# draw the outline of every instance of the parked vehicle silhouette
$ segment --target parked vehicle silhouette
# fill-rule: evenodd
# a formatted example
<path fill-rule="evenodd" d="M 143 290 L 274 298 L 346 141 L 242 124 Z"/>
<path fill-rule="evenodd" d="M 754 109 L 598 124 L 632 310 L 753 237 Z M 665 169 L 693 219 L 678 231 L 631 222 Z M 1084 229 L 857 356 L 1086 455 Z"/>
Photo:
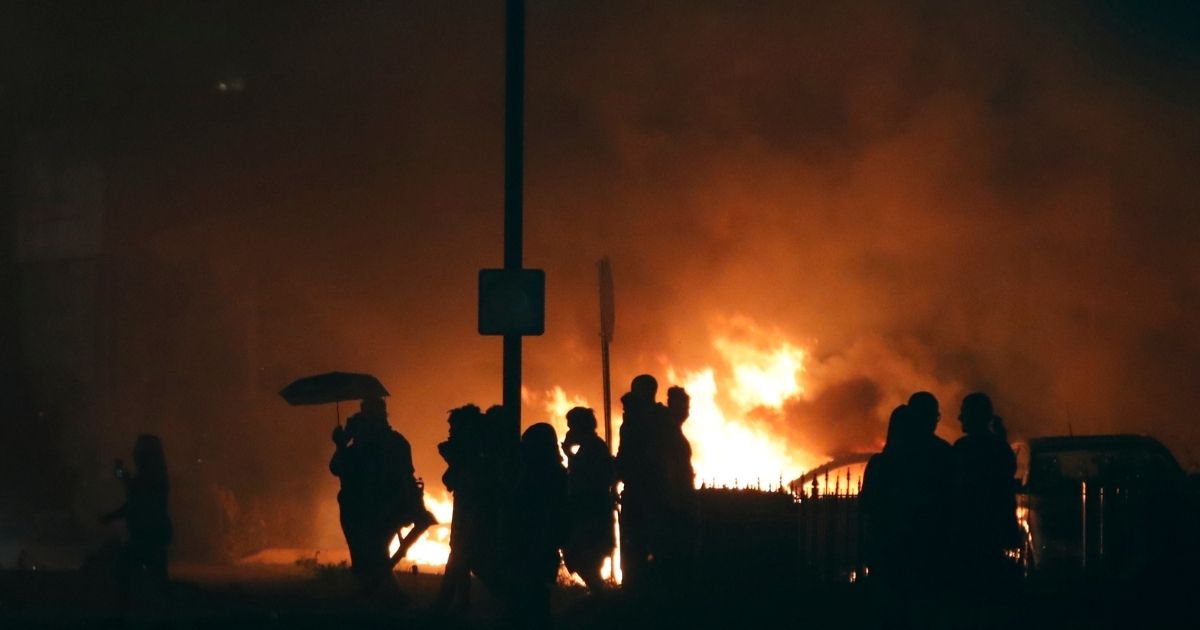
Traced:
<path fill-rule="evenodd" d="M 1178 547 L 1184 543 L 1194 504 L 1188 492 L 1188 477 L 1167 448 L 1154 438 L 1139 435 L 1049 436 L 1017 443 L 1018 514 L 1026 539 L 1019 556 L 1027 573 L 1056 574 L 1098 573 L 1118 577 L 1138 577 L 1152 572 L 1160 575 L 1181 567 L 1192 550 Z"/>

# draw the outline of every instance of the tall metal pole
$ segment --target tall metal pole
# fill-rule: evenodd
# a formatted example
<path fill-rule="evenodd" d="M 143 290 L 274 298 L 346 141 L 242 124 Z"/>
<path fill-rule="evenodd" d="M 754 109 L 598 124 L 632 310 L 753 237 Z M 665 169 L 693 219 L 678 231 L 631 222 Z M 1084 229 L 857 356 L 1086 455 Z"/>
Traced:
<path fill-rule="evenodd" d="M 609 350 L 609 345 L 613 338 L 615 323 L 615 304 L 613 280 L 610 261 L 607 257 L 603 257 L 598 264 L 599 306 L 602 367 L 604 426 L 604 435 L 607 448 L 611 455 L 613 448 L 611 409 L 611 376 Z M 618 546 L 608 558 L 610 570 L 608 580 L 615 585 L 620 557 L 619 505 L 614 509 L 613 534 Z"/>
<path fill-rule="evenodd" d="M 609 345 L 612 341 L 615 321 L 614 292 L 610 261 L 605 257 L 598 262 L 599 278 L 600 335 L 601 347 L 603 395 L 604 437 L 610 453 L 612 452 L 611 390 L 611 377 L 609 351 Z"/>
<path fill-rule="evenodd" d="M 507 0 L 506 21 L 505 106 L 504 255 L 504 269 L 517 271 L 523 267 L 523 134 L 524 90 L 524 48 L 525 0 Z M 502 403 L 510 421 L 510 435 L 519 440 L 521 428 L 521 388 L 522 340 L 520 335 L 504 335 L 503 340 L 503 382 Z"/>
<path fill-rule="evenodd" d="M 609 350 L 609 340 L 601 337 L 601 348 L 603 379 L 603 403 L 604 425 L 604 435 L 606 444 L 610 453 L 612 452 L 612 432 L 611 409 L 611 384 Z"/>

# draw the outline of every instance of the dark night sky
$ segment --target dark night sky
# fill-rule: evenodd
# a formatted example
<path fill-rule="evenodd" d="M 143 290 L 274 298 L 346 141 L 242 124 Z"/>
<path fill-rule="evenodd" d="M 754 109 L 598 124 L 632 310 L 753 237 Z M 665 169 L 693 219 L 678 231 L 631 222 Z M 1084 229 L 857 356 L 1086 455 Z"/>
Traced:
<path fill-rule="evenodd" d="M 527 343 L 526 383 L 535 396 L 559 384 L 596 402 L 594 261 L 612 255 L 618 286 L 617 382 L 669 363 L 691 369 L 713 361 L 712 336 L 727 318 L 743 315 L 813 349 L 809 397 L 771 418 L 791 440 L 829 450 L 872 445 L 901 392 L 928 385 L 951 407 L 963 392 L 985 387 L 1018 435 L 1089 431 L 1133 431 L 1157 434 L 1189 465 L 1200 455 L 1200 432 L 1191 414 L 1200 404 L 1200 204 L 1193 177 L 1200 146 L 1200 9 L 1188 2 L 1007 3 L 986 9 L 957 3 L 678 2 L 529 3 L 526 264 L 548 270 L 548 334 Z M 141 426 L 165 433 L 179 478 L 216 479 L 240 492 L 290 496 L 301 507 L 333 486 L 324 470 L 329 410 L 289 410 L 272 393 L 294 376 L 336 368 L 375 372 L 392 388 L 395 424 L 412 438 L 422 476 L 434 481 L 443 469 L 432 446 L 444 433 L 444 410 L 470 400 L 484 405 L 499 399 L 500 342 L 474 335 L 475 272 L 501 262 L 503 7 L 501 2 L 137 3 L 7 3 L 0 26 L 9 215 L 18 216 L 29 138 L 95 161 L 104 168 L 105 377 L 104 423 L 71 415 L 41 434 L 66 470 L 126 449 Z M 18 340 L 39 282 L 6 257 L 9 341 Z M 9 439 L 21 439 L 29 408 L 52 405 L 56 388 L 42 384 L 5 410 Z M 4 366 L 28 380 L 28 359 Z"/>

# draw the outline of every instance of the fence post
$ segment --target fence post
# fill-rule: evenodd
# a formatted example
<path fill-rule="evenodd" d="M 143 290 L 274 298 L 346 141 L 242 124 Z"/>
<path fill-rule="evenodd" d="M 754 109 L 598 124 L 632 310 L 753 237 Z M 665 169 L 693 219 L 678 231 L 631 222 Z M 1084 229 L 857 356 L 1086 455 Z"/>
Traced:
<path fill-rule="evenodd" d="M 1088 545 L 1087 516 L 1087 482 L 1082 480 L 1081 485 L 1081 566 L 1085 571 L 1087 567 Z"/>

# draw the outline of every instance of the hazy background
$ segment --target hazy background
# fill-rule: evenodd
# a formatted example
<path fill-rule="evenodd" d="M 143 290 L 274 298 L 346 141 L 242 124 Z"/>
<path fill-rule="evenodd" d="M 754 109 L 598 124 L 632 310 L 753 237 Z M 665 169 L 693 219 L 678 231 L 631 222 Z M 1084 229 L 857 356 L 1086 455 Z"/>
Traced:
<path fill-rule="evenodd" d="M 1193 410 L 1200 406 L 1200 198 L 1194 184 L 1200 153 L 1200 8 L 1185 2 L 1008 3 L 991 9 L 958 2 L 682 2 L 530 3 L 528 19 L 526 264 L 548 272 L 547 335 L 526 342 L 527 423 L 545 416 L 538 398 L 555 385 L 599 402 L 595 262 L 603 254 L 614 260 L 618 316 L 613 372 L 619 387 L 638 371 L 721 366 L 711 340 L 738 318 L 811 350 L 806 396 L 750 421 L 772 423 L 790 443 L 827 454 L 875 446 L 888 410 L 908 391 L 928 387 L 944 399 L 944 434 L 953 438 L 957 398 L 973 388 L 990 391 L 1014 435 L 1126 431 L 1154 434 L 1195 468 L 1200 436 Z M 3 270 L 0 536 L 18 540 L 36 528 L 87 544 L 102 534 L 90 519 L 120 499 L 110 468 L 142 430 L 163 434 L 171 469 L 180 554 L 231 556 L 264 545 L 337 544 L 313 516 L 337 490 L 326 469 L 333 408 L 288 408 L 275 393 L 292 378 L 333 369 L 372 372 L 390 388 L 393 424 L 412 440 L 418 473 L 439 489 L 445 411 L 467 401 L 491 405 L 500 395 L 500 341 L 475 334 L 475 272 L 502 263 L 503 2 L 131 3 L 116 8 L 89 2 L 6 3 L 0 21 Z"/>

